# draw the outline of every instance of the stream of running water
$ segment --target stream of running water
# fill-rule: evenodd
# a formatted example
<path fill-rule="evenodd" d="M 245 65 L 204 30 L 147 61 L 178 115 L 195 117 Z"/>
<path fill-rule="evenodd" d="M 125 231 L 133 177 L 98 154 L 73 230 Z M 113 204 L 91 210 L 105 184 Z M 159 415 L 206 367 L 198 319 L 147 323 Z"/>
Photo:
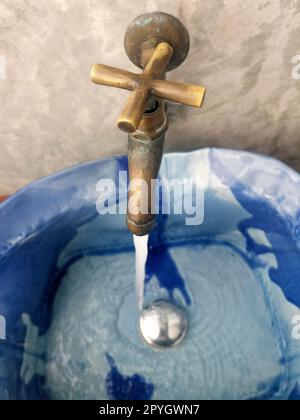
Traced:
<path fill-rule="evenodd" d="M 142 310 L 143 308 L 144 292 L 145 274 L 145 270 L 148 253 L 148 245 L 149 235 L 139 236 L 133 235 L 133 239 L 136 253 L 135 261 L 136 267 L 136 282 L 137 300 L 139 309 Z"/>

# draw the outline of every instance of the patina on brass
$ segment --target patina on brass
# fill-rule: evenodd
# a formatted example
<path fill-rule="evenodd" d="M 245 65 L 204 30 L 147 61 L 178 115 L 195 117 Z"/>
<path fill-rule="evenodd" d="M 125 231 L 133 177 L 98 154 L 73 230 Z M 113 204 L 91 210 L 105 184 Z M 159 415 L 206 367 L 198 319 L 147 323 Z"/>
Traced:
<path fill-rule="evenodd" d="M 135 186 L 129 189 L 128 195 L 129 201 L 142 190 L 142 184 L 145 180 L 148 187 L 147 212 L 140 212 L 139 201 L 128 210 L 127 221 L 129 230 L 136 235 L 145 235 L 151 231 L 155 222 L 155 214 L 153 214 L 153 180 L 157 180 L 162 158 L 165 133 L 168 126 L 165 110 L 164 99 L 195 107 L 201 107 L 205 96 L 205 87 L 168 81 L 165 80 L 165 74 L 182 63 L 188 54 L 189 48 L 189 36 L 187 31 L 180 21 L 172 16 L 165 13 L 157 12 L 150 14 L 146 14 L 135 19 L 128 29 L 125 36 L 125 49 L 130 59 L 139 67 L 144 69 L 143 73 L 138 74 L 100 64 L 93 65 L 91 72 L 91 80 L 95 83 L 125 89 L 132 92 L 117 122 L 118 127 L 129 134 L 129 175 L 131 183 Z"/>

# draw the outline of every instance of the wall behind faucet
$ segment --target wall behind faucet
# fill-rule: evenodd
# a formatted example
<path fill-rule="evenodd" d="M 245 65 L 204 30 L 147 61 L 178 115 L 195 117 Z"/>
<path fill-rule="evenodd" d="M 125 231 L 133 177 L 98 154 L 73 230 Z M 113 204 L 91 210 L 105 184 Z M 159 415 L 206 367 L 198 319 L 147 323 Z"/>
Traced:
<path fill-rule="evenodd" d="M 123 36 L 129 22 L 139 14 L 158 10 L 171 13 L 179 17 L 188 27 L 191 37 L 191 49 L 189 57 L 181 67 L 168 75 L 170 79 L 206 85 L 207 93 L 205 107 L 201 110 L 174 105 L 169 108 L 171 121 L 166 147 L 166 151 L 185 151 L 206 146 L 219 146 L 252 150 L 274 155 L 300 171 L 300 73 L 295 66 L 300 50 L 300 0 L 294 0 L 126 0 L 0 0 L 0 194 L 10 193 L 37 178 L 80 162 L 113 155 L 126 153 L 127 143 L 125 134 L 117 130 L 114 123 L 129 93 L 120 90 L 93 85 L 89 80 L 90 65 L 99 62 L 134 70 L 123 49 Z"/>

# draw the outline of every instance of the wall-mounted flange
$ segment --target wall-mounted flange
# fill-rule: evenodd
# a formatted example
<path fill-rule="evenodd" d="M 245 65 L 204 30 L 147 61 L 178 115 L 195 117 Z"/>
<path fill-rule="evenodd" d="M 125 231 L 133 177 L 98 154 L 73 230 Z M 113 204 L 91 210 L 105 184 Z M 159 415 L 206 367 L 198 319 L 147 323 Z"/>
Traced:
<path fill-rule="evenodd" d="M 130 60 L 138 67 L 144 68 L 157 45 L 162 42 L 165 42 L 172 46 L 174 51 L 166 70 L 170 71 L 176 68 L 184 61 L 188 54 L 190 45 L 190 38 L 187 30 L 181 22 L 175 17 L 163 12 L 155 12 L 141 15 L 134 20 L 129 26 L 125 35 L 124 44 L 126 52 Z"/>

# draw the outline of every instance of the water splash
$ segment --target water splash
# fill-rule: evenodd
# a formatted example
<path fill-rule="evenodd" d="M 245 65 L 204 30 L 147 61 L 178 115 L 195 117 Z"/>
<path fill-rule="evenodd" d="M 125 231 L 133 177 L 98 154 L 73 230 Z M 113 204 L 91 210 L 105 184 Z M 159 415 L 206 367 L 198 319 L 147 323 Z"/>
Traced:
<path fill-rule="evenodd" d="M 136 253 L 136 280 L 137 300 L 139 309 L 141 310 L 143 309 L 144 293 L 144 289 L 146 269 L 146 265 L 148 254 L 148 245 L 149 235 L 139 236 L 133 235 L 133 239 Z"/>

